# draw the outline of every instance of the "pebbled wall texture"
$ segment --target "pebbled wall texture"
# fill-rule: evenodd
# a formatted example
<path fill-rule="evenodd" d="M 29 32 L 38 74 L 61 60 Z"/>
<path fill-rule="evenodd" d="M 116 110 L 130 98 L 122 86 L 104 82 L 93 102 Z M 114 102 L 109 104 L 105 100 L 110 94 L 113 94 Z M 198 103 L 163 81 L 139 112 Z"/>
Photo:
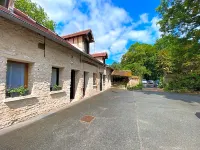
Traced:
<path fill-rule="evenodd" d="M 100 85 L 99 87 L 100 79 L 100 72 L 105 76 L 105 84 L 103 84 L 103 91 L 111 87 L 111 69 L 106 67 L 75 52 L 54 42 L 47 39 L 45 41 L 46 44 L 45 51 L 38 48 L 38 43 L 44 43 L 44 37 L 16 24 L 5 19 L 0 17 L 0 119 L 0 129 L 10 126 L 13 124 L 24 121 L 33 117 L 55 109 L 61 108 L 75 101 L 80 101 L 83 97 L 83 91 L 84 71 L 87 72 L 86 81 L 86 89 L 85 98 L 96 94 L 100 92 Z M 19 62 L 23 62 L 28 63 L 28 87 L 30 95 L 16 98 L 6 98 L 6 79 L 7 61 L 9 60 Z M 51 75 L 52 71 L 52 67 L 60 68 L 60 72 L 59 83 L 62 87 L 62 91 L 56 93 L 50 91 Z M 70 98 L 71 69 L 76 70 L 76 76 L 75 99 L 71 101 Z M 97 73 L 97 85 L 93 87 L 93 73 Z"/>

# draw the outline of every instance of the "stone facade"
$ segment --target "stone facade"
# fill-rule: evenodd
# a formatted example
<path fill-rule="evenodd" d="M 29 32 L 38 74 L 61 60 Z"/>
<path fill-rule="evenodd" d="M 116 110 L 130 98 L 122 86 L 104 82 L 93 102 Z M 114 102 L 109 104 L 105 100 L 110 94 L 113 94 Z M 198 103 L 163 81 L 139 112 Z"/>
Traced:
<path fill-rule="evenodd" d="M 45 50 L 38 49 L 38 43 L 44 43 L 44 37 L 21 26 L 3 18 L 0 18 L 0 81 L 0 129 L 25 120 L 40 114 L 59 108 L 63 107 L 75 101 L 81 100 L 83 97 L 83 90 L 84 72 L 86 72 L 86 87 L 85 97 L 91 96 L 100 92 L 100 72 L 105 76 L 105 84 L 103 84 L 103 91 L 111 87 L 111 69 L 98 62 L 88 58 L 50 40 L 46 39 L 45 42 Z M 28 88 L 31 95 L 14 98 L 6 98 L 6 79 L 7 61 L 9 60 L 28 63 Z M 52 67 L 57 67 L 60 71 L 59 83 L 62 87 L 62 91 L 52 92 L 50 90 Z M 75 99 L 71 101 L 70 96 L 71 70 L 75 70 L 76 76 Z M 93 73 L 97 73 L 97 85 L 93 86 Z"/>
<path fill-rule="evenodd" d="M 134 86 L 135 86 L 139 84 L 141 80 L 139 76 L 131 76 L 133 77 L 129 77 L 129 82 L 128 80 L 127 86 L 133 87 Z"/>

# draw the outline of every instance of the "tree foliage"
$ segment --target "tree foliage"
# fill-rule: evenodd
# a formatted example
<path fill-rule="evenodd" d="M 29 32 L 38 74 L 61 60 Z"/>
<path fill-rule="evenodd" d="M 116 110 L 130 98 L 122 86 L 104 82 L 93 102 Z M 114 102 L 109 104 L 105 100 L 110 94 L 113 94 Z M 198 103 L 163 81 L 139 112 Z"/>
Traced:
<path fill-rule="evenodd" d="M 159 72 L 157 72 L 156 67 L 156 54 L 157 56 L 156 50 L 153 45 L 136 43 L 132 45 L 131 46 L 126 54 L 122 56 L 121 64 L 122 68 L 126 70 L 131 70 L 134 75 L 142 76 L 148 79 L 156 79 L 158 76 Z"/>
<path fill-rule="evenodd" d="M 112 68 L 116 70 L 120 70 L 121 68 L 121 64 L 116 62 L 112 62 L 114 63 L 111 65 Z"/>
<path fill-rule="evenodd" d="M 16 0 L 15 3 L 15 7 L 17 8 L 29 16 L 40 24 L 44 26 L 53 31 L 55 31 L 55 27 L 56 25 L 54 21 L 49 19 L 49 18 L 45 12 L 43 8 L 35 3 L 31 2 L 31 0 Z"/>
<path fill-rule="evenodd" d="M 171 36 L 165 36 L 157 41 L 155 45 L 155 46 L 158 51 L 157 67 L 162 70 L 163 73 L 165 74 L 170 73 L 183 74 L 192 73 L 190 72 L 196 73 L 200 73 L 200 51 L 194 48 L 193 43 L 192 41 L 186 41 L 183 39 Z"/>
<path fill-rule="evenodd" d="M 166 89 L 171 90 L 200 90 L 200 46 L 200 0 L 162 0 L 160 6 L 156 9 L 160 13 L 161 19 L 159 22 L 160 26 L 160 30 L 164 33 L 162 38 L 157 41 L 155 45 L 158 51 L 158 59 L 157 66 L 163 73 L 163 77 L 164 75 L 167 80 L 167 76 L 172 75 L 169 81 L 165 86 Z"/>
<path fill-rule="evenodd" d="M 161 4 L 160 5 L 157 9 L 162 19 L 159 22 L 161 28 L 159 29 L 166 35 L 171 34 L 175 36 L 181 37 L 192 40 L 197 41 L 200 39 L 200 27 L 199 29 L 200 23 L 200 0 L 161 0 Z"/>
<path fill-rule="evenodd" d="M 134 75 L 142 76 L 147 79 L 157 79 L 161 77 L 164 88 L 168 90 L 182 91 L 187 90 L 200 91 L 200 0 L 161 0 L 161 3 L 157 10 L 159 13 L 161 18 L 159 22 L 160 30 L 164 35 L 159 39 L 158 39 L 154 45 L 136 43 L 131 46 L 126 54 L 123 55 L 121 62 L 121 68 L 131 70 Z"/>

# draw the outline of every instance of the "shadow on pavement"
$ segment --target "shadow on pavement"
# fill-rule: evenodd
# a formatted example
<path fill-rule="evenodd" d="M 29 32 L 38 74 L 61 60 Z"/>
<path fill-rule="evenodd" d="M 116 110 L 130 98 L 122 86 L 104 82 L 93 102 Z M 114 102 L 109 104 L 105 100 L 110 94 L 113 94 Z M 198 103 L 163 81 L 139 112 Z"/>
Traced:
<path fill-rule="evenodd" d="M 195 116 L 196 115 L 200 120 L 200 112 L 196 112 Z"/>
<path fill-rule="evenodd" d="M 140 91 L 143 92 L 145 94 L 149 95 L 154 94 L 158 95 L 163 96 L 168 99 L 175 100 L 180 100 L 188 103 L 192 103 L 195 102 L 200 103 L 200 97 L 199 93 L 198 95 L 185 94 L 177 93 L 164 92 L 156 91 Z"/>

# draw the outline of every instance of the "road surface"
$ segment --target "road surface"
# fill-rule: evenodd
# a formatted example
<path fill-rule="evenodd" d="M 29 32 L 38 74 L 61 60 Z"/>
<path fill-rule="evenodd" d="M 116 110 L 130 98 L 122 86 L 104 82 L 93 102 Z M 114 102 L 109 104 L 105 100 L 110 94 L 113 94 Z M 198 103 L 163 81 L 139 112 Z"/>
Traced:
<path fill-rule="evenodd" d="M 200 150 L 200 96 L 196 95 L 189 95 L 148 91 L 128 91 L 116 89 L 110 89 L 79 104 L 51 115 L 25 127 L 16 130 L 0 136 L 0 150 L 158 150 Z M 80 120 L 85 116 L 90 116 L 95 118 L 90 122 L 85 122 Z"/>

